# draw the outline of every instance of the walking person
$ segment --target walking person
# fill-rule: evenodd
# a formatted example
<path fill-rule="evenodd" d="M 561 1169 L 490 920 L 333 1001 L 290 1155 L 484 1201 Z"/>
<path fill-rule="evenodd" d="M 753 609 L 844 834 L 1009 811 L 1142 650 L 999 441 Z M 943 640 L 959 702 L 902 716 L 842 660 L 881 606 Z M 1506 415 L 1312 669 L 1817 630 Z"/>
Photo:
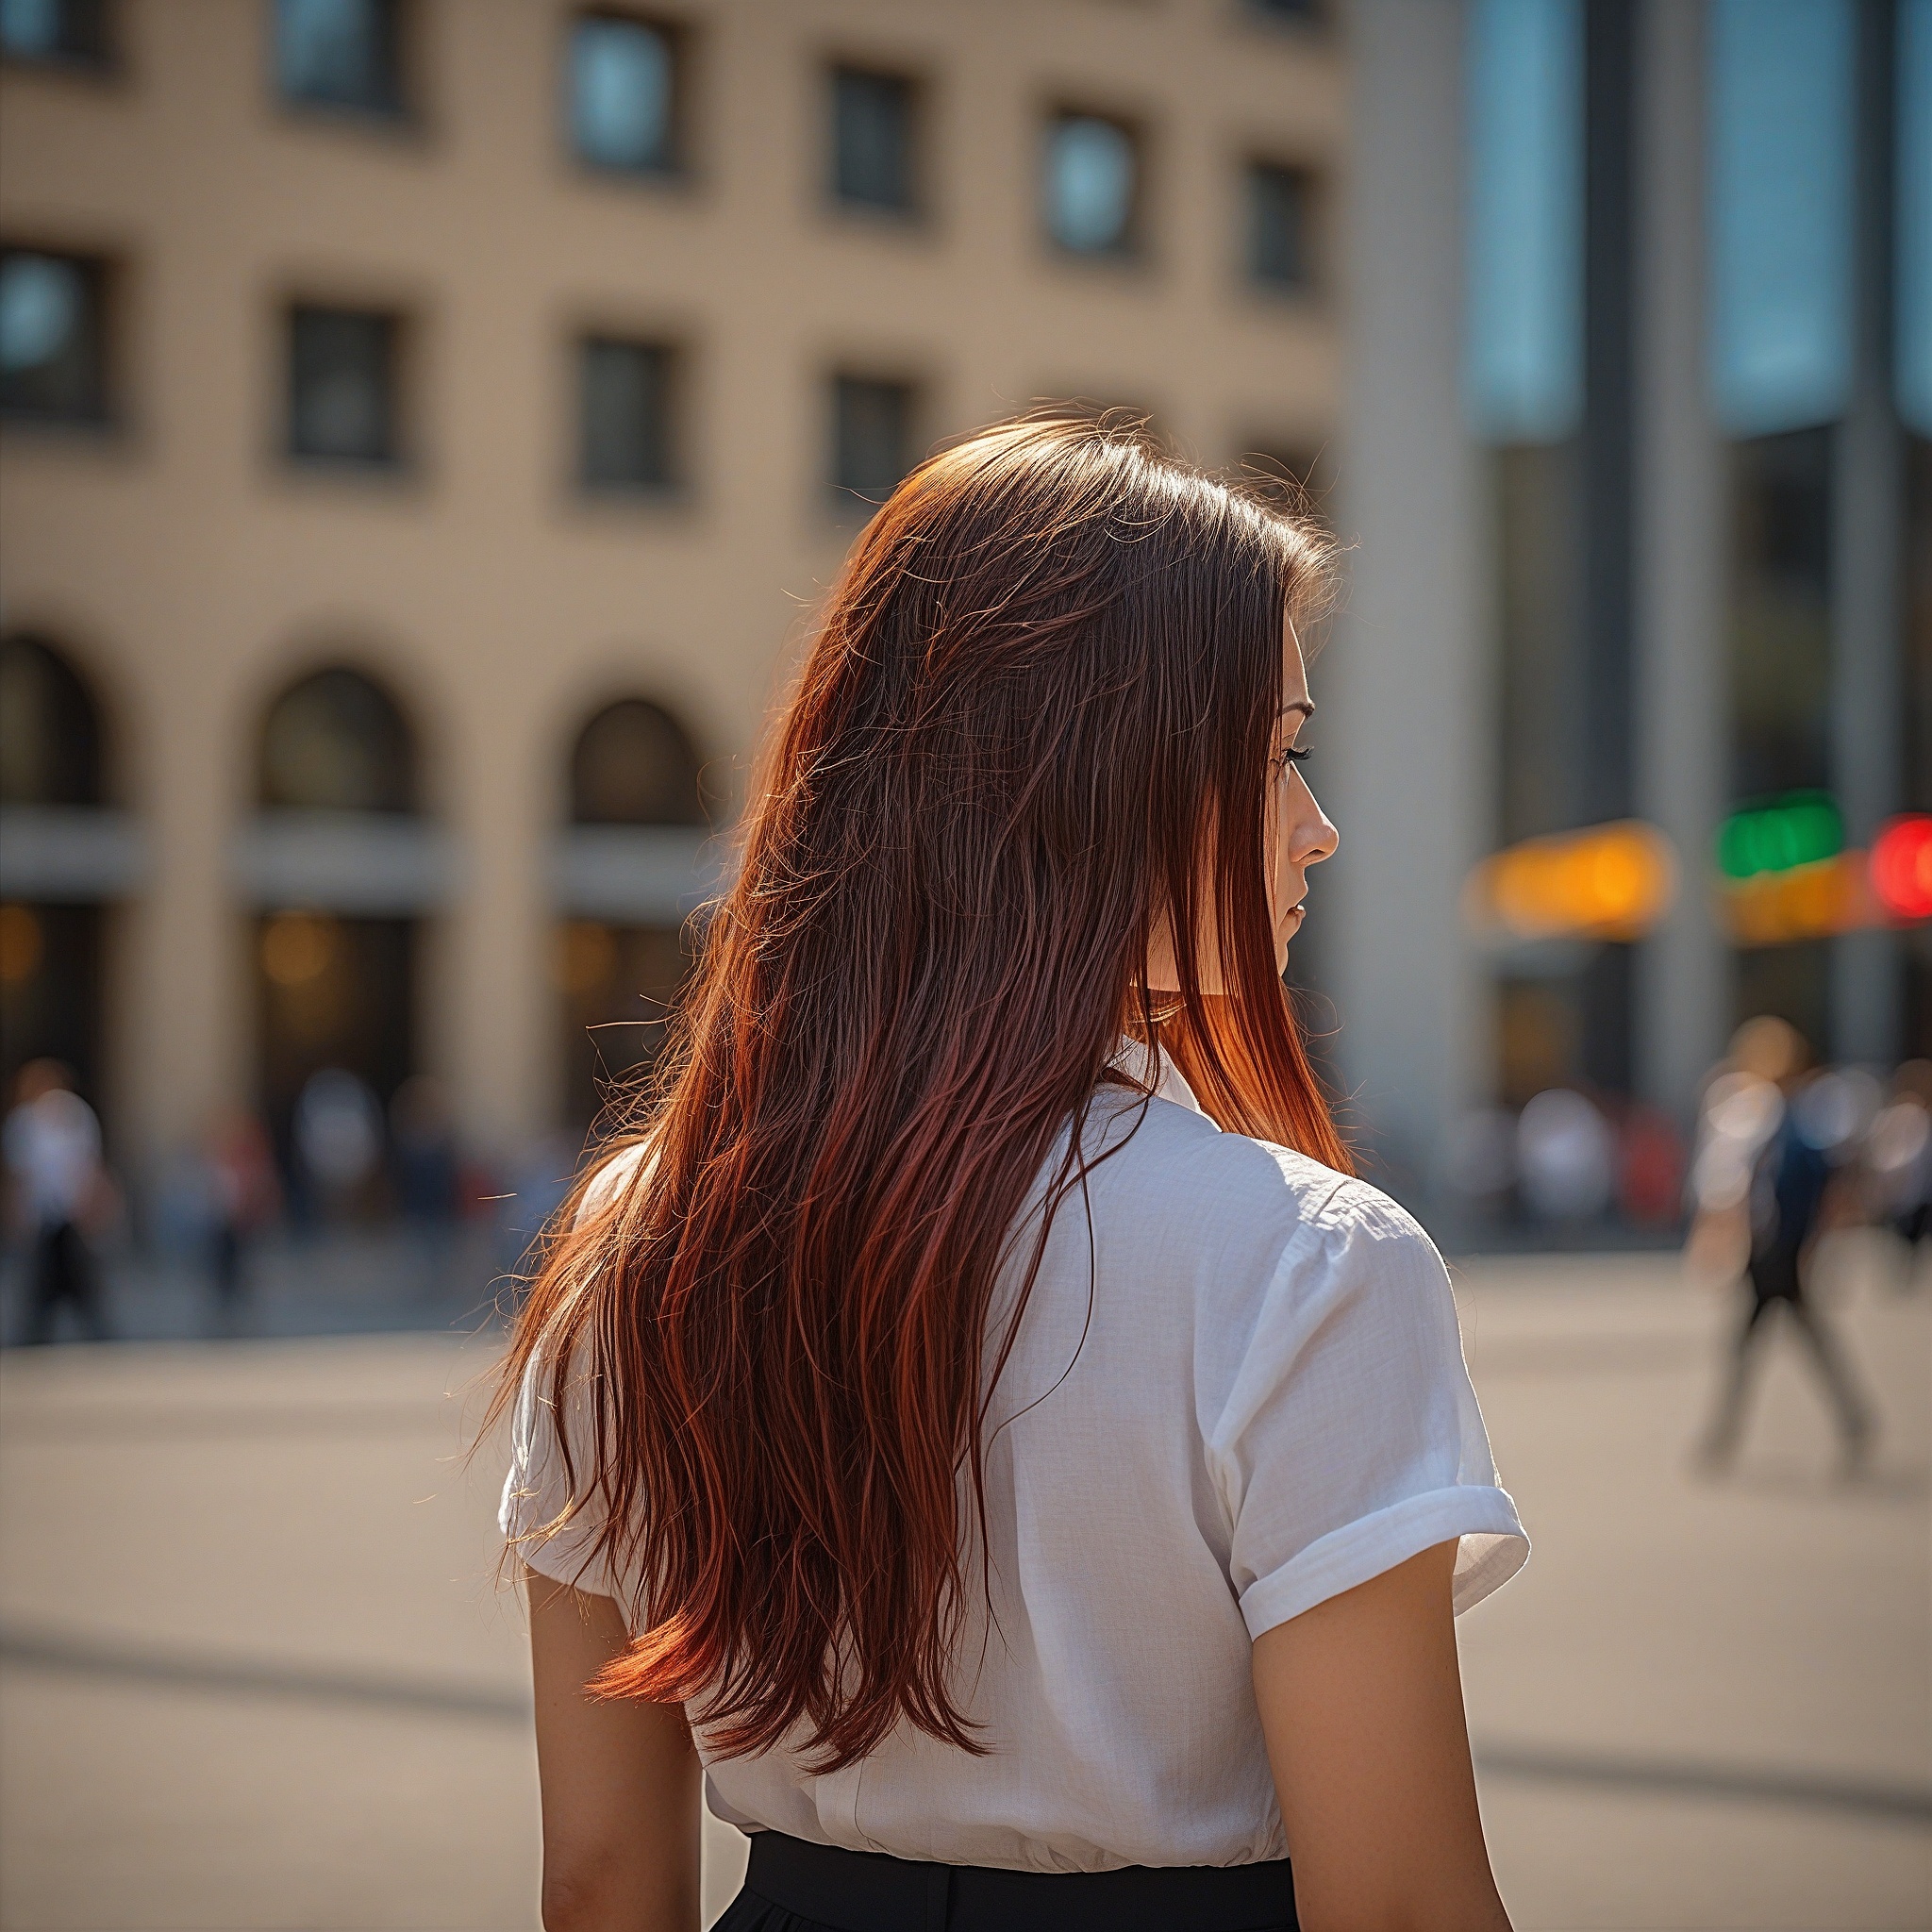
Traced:
<path fill-rule="evenodd" d="M 249 1313 L 249 1253 L 281 1212 L 281 1191 L 269 1135 L 258 1115 L 246 1108 L 225 1109 L 210 1129 L 206 1148 L 210 1209 L 209 1257 L 216 1333 L 238 1334 Z"/>
<path fill-rule="evenodd" d="M 89 1341 L 108 1340 L 109 1331 L 87 1232 L 108 1210 L 111 1190 L 102 1160 L 100 1124 L 92 1108 L 73 1089 L 71 1073 L 58 1061 L 42 1058 L 26 1064 L 17 1075 L 15 1103 L 0 1131 L 16 1219 L 25 1229 L 30 1247 L 29 1297 L 25 1341 L 36 1345 L 53 1341 L 61 1309 L 70 1309 Z"/>
<path fill-rule="evenodd" d="M 577 1188 L 521 1314 L 496 1400 L 514 1416 L 503 1519 L 529 1598 L 549 1927 L 696 1928 L 699 1796 L 752 1837 L 748 1875 L 721 1932 L 1175 1932 L 1367 1926 L 1507 1928 L 1475 1806 L 1452 1618 L 1514 1574 L 1527 1544 L 1492 1465 L 1440 1257 L 1400 1208 L 1355 1177 L 1305 1057 L 1280 975 L 1335 833 L 1303 780 L 1310 702 L 1295 626 L 1321 592 L 1325 560 L 1314 532 L 1103 424 L 1034 420 L 985 432 L 915 469 L 857 542 L 752 790 L 740 870 L 715 912 L 654 1084 L 624 1122 L 627 1145 Z"/>
<path fill-rule="evenodd" d="M 1757 1127 L 1743 1152 L 1748 1179 L 1733 1208 L 1748 1219 L 1748 1246 L 1742 1279 L 1750 1296 L 1730 1348 L 1718 1407 L 1703 1444 L 1703 1460 L 1714 1469 L 1729 1462 L 1740 1444 L 1752 1370 L 1770 1322 L 1781 1312 L 1804 1341 L 1838 1423 L 1846 1470 L 1861 1467 L 1870 1449 L 1872 1417 L 1840 1349 L 1808 1291 L 1818 1240 L 1834 1190 L 1834 1176 L 1826 1156 L 1806 1135 L 1797 1100 L 1808 1061 L 1808 1048 L 1793 1027 L 1773 1016 L 1747 1022 L 1733 1041 L 1731 1058 L 1736 1073 L 1717 1103 L 1749 1101 L 1755 1108 Z"/>

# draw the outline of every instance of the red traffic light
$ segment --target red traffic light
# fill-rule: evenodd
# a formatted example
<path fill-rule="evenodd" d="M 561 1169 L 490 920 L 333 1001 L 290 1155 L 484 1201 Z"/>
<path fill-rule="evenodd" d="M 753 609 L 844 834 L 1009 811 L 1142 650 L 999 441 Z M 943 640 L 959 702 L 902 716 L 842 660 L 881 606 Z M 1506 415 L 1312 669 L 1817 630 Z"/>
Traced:
<path fill-rule="evenodd" d="M 1932 814 L 1907 814 L 1890 820 L 1874 841 L 1869 858 L 1873 891 L 1888 917 L 1900 921 L 1922 921 L 1932 917 Z"/>

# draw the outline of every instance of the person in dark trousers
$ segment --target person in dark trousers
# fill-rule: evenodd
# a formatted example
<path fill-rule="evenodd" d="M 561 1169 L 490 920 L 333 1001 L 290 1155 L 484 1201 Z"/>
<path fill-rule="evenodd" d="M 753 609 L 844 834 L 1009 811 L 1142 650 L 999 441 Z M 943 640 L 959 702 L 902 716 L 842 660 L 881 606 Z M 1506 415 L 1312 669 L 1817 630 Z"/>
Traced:
<path fill-rule="evenodd" d="M 32 1252 L 26 1341 L 37 1344 L 53 1341 L 60 1309 L 71 1308 L 88 1340 L 108 1340 L 108 1329 L 94 1264 L 85 1238 L 85 1225 L 101 1210 L 107 1189 L 98 1121 L 92 1108 L 73 1089 L 71 1074 L 57 1060 L 37 1060 L 23 1068 L 16 1082 L 16 1102 L 5 1124 L 4 1147 L 13 1214 L 28 1234 Z"/>
<path fill-rule="evenodd" d="M 1741 1028 L 1732 1055 L 1742 1070 L 1777 1085 L 1784 1102 L 1752 1165 L 1748 1199 L 1750 1243 L 1744 1276 L 1751 1297 L 1734 1341 L 1719 1407 L 1704 1444 L 1704 1461 L 1714 1467 L 1729 1462 L 1739 1444 L 1753 1365 L 1769 1321 L 1779 1309 L 1806 1343 L 1837 1419 L 1848 1472 L 1863 1465 L 1873 1430 L 1870 1409 L 1835 1339 L 1807 1292 L 1816 1246 L 1834 1188 L 1834 1174 L 1824 1153 L 1807 1140 L 1792 1102 L 1801 1087 L 1808 1052 L 1800 1035 L 1780 1020 L 1757 1020 Z"/>

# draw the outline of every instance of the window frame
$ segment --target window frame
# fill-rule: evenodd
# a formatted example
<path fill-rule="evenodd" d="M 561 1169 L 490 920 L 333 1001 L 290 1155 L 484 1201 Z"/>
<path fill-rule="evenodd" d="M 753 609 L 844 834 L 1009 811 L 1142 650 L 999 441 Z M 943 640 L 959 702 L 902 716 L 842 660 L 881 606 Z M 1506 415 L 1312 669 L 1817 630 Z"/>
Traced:
<path fill-rule="evenodd" d="M 276 465 L 285 475 L 376 482 L 412 481 L 421 473 L 415 419 L 416 362 L 420 353 L 421 319 L 416 309 L 403 300 L 384 294 L 298 289 L 283 291 L 275 312 L 276 349 L 275 371 L 275 432 L 272 447 Z M 389 325 L 387 384 L 387 451 L 377 458 L 304 451 L 296 445 L 295 319 L 303 312 L 385 322 Z"/>
<path fill-rule="evenodd" d="M 1304 156 L 1265 147 L 1251 147 L 1241 153 L 1237 169 L 1238 278 L 1245 290 L 1269 302 L 1312 305 L 1321 299 L 1325 290 L 1324 220 L 1324 175 L 1320 165 Z M 1303 188 L 1301 248 L 1305 273 L 1300 280 L 1280 280 L 1259 274 L 1256 205 L 1258 176 L 1265 173 L 1299 177 Z"/>
<path fill-rule="evenodd" d="M 70 412 L 17 408 L 0 399 L 0 420 L 9 435 L 21 432 L 100 438 L 118 434 L 126 428 L 123 376 L 127 270 L 125 258 L 111 250 L 11 231 L 0 238 L 0 256 L 29 255 L 79 267 L 92 305 L 93 340 L 91 358 L 95 404 L 91 409 Z"/>
<path fill-rule="evenodd" d="M 62 75 L 78 79 L 96 80 L 118 77 L 125 70 L 120 0 L 96 0 L 99 24 L 98 45 L 92 51 L 58 49 L 42 55 L 0 43 L 0 68 L 25 73 Z"/>
<path fill-rule="evenodd" d="M 418 0 L 373 0 L 373 4 L 389 9 L 391 43 L 389 52 L 393 99 L 387 102 L 355 102 L 291 92 L 284 84 L 281 52 L 281 0 L 260 0 L 266 16 L 263 53 L 269 96 L 276 112 L 303 124 L 354 127 L 372 132 L 414 133 L 423 125 L 420 103 L 418 39 L 421 29 Z"/>
<path fill-rule="evenodd" d="M 1154 260 L 1152 209 L 1153 141 L 1149 117 L 1123 107 L 1098 104 L 1078 96 L 1056 96 L 1046 103 L 1039 120 L 1036 167 L 1033 175 L 1037 226 L 1046 254 L 1056 261 L 1100 267 L 1145 269 Z M 1053 144 L 1056 132 L 1064 123 L 1088 120 L 1110 125 L 1126 138 L 1133 159 L 1133 178 L 1125 223 L 1119 242 L 1103 248 L 1084 249 L 1065 242 L 1056 230 L 1053 215 Z"/>
<path fill-rule="evenodd" d="M 1331 0 L 1310 0 L 1306 9 L 1292 15 L 1269 5 L 1267 0 L 1228 0 L 1229 10 L 1239 25 L 1264 33 L 1293 40 L 1316 41 L 1328 39 L 1336 27 L 1336 9 Z"/>
<path fill-rule="evenodd" d="M 580 180 L 663 188 L 688 186 L 694 179 L 692 75 L 696 35 L 685 18 L 649 7 L 629 7 L 617 0 L 591 0 L 591 4 L 573 6 L 559 15 L 556 99 L 558 103 L 557 134 L 567 165 Z M 632 165 L 600 160 L 585 152 L 577 141 L 575 42 L 578 25 L 593 21 L 643 27 L 658 34 L 666 44 L 670 65 L 668 158 L 661 163 Z"/>
<path fill-rule="evenodd" d="M 918 372 L 904 364 L 848 358 L 833 362 L 825 369 L 821 389 L 824 441 L 819 493 L 835 524 L 850 525 L 867 521 L 921 458 L 931 413 L 931 384 Z M 839 473 L 843 440 L 842 399 L 849 389 L 862 386 L 901 391 L 906 400 L 904 463 L 892 484 L 875 497 L 866 488 L 845 482 Z"/>
<path fill-rule="evenodd" d="M 577 502 L 589 506 L 655 508 L 689 503 L 692 493 L 689 415 L 693 355 L 686 333 L 675 329 L 597 317 L 579 318 L 566 334 L 568 441 L 565 469 L 568 493 Z M 661 356 L 661 410 L 665 454 L 664 477 L 660 482 L 593 478 L 589 473 L 586 408 L 587 354 L 594 344 L 654 352 Z"/>
<path fill-rule="evenodd" d="M 932 87 L 926 74 L 908 64 L 841 51 L 828 54 L 821 63 L 824 152 L 821 172 L 822 203 L 841 220 L 911 230 L 927 225 L 931 216 L 930 120 Z M 891 84 L 902 91 L 906 110 L 904 155 L 907 198 L 901 203 L 872 201 L 843 193 L 840 181 L 841 85 L 847 78 Z"/>

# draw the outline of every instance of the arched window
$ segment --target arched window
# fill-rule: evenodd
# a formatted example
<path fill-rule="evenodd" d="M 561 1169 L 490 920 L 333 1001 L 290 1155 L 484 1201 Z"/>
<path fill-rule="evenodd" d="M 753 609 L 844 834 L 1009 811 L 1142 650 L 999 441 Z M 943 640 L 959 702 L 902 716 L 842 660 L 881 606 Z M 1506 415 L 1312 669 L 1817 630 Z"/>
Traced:
<path fill-rule="evenodd" d="M 642 698 L 625 698 L 592 715 L 575 740 L 570 762 L 570 829 L 563 835 L 558 899 L 565 920 L 557 937 L 556 974 L 564 1005 L 566 1111 L 575 1124 L 591 1123 L 607 1100 L 647 1069 L 664 1041 L 665 1019 L 690 971 L 685 917 L 711 881 L 702 869 L 708 829 L 699 759 L 685 730 L 664 708 Z"/>
<path fill-rule="evenodd" d="M 101 1070 L 104 907 L 129 890 L 136 871 L 135 834 L 127 821 L 102 808 L 105 795 L 102 725 L 98 707 L 81 675 L 59 647 L 37 635 L 16 634 L 0 641 L 0 806 L 8 832 L 0 871 L 0 1107 L 8 1103 L 19 1067 L 31 1060 L 52 1058 L 67 1065 L 82 1093 L 97 1100 Z"/>
<path fill-rule="evenodd" d="M 361 673 L 341 666 L 317 671 L 286 689 L 271 707 L 264 723 L 259 751 L 258 801 L 271 809 L 405 812 L 417 806 L 416 761 L 411 735 L 399 708 L 384 690 Z"/>
<path fill-rule="evenodd" d="M 571 764 L 571 820 L 579 824 L 702 826 L 706 821 L 698 760 L 685 731 L 664 709 L 646 700 L 629 697 L 608 706 L 590 720 L 577 739 Z"/>
<path fill-rule="evenodd" d="M 103 801 L 100 718 L 93 698 L 65 655 L 42 638 L 22 634 L 0 641 L 0 802 L 10 805 L 98 807 Z"/>
<path fill-rule="evenodd" d="M 242 841 L 242 886 L 258 914 L 255 939 L 258 1074 L 261 1102 L 288 1166 L 297 1211 L 341 1207 L 349 1198 L 302 1155 L 306 1096 L 349 1095 L 371 1121 L 417 1067 L 418 970 L 421 923 L 447 899 L 447 857 L 436 828 L 419 815 L 419 778 L 413 733 L 392 696 L 363 672 L 337 664 L 312 672 L 283 690 L 264 713 L 258 751 L 258 813 Z"/>

